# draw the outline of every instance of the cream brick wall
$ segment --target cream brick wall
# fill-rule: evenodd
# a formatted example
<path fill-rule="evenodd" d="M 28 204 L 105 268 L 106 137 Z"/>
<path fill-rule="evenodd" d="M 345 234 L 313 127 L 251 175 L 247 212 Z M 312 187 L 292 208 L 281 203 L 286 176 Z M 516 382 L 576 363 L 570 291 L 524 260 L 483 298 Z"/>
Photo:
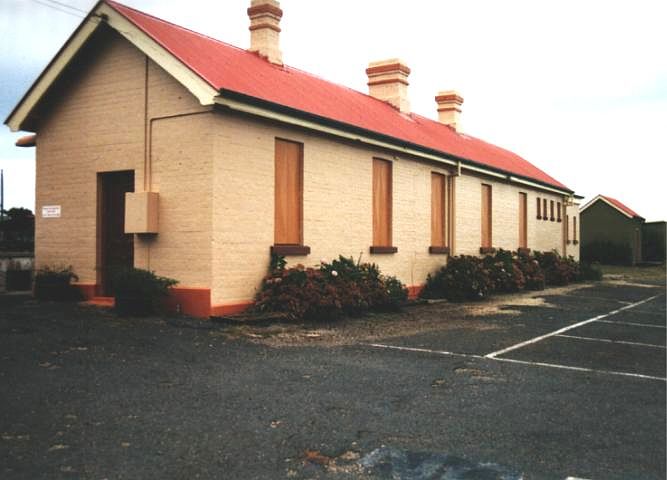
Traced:
<path fill-rule="evenodd" d="M 269 122 L 227 113 L 216 116 L 216 146 L 213 227 L 213 304 L 224 304 L 246 301 L 252 298 L 267 268 L 274 233 L 274 143 L 276 137 L 304 143 L 304 244 L 311 247 L 311 255 L 287 257 L 289 264 L 317 265 L 322 258 L 328 260 L 343 255 L 377 263 L 384 272 L 396 275 L 408 285 L 422 285 L 427 274 L 446 262 L 446 256 L 428 254 L 430 235 L 430 175 L 432 171 L 447 173 L 446 169 L 382 151 L 336 140 L 317 134 Z M 561 202 L 561 197 L 485 178 L 465 174 L 456 179 L 456 254 L 478 254 L 481 243 L 481 183 L 493 185 L 493 246 L 515 250 L 518 246 L 518 225 L 519 191 L 528 193 L 528 246 L 535 250 L 562 250 L 562 223 L 536 220 L 535 196 Z M 399 249 L 395 255 L 371 255 L 368 250 L 372 242 L 372 160 L 375 156 L 393 162 L 393 244 Z"/>
<path fill-rule="evenodd" d="M 144 190 L 144 164 L 147 152 L 152 166 L 152 190 L 160 192 L 160 233 L 156 236 L 135 236 L 135 265 L 175 278 L 185 287 L 209 287 L 211 274 L 212 136 L 211 112 L 199 105 L 193 96 L 159 67 L 115 33 L 106 32 L 93 46 L 94 55 L 78 63 L 78 67 L 69 78 L 67 87 L 60 91 L 38 131 L 36 195 L 36 257 L 38 265 L 71 264 L 83 283 L 96 283 L 97 279 L 97 173 L 118 170 L 135 170 L 135 192 Z M 62 218 L 43 220 L 39 214 L 42 205 L 62 205 Z"/>
<path fill-rule="evenodd" d="M 563 197 L 526 187 L 497 180 L 492 177 L 473 175 L 465 173 L 456 179 L 456 245 L 455 254 L 478 255 L 481 244 L 481 184 L 488 184 L 492 186 L 492 247 L 515 250 L 519 247 L 519 192 L 527 193 L 527 247 L 534 251 L 550 251 L 555 249 L 562 254 L 563 250 L 563 224 L 556 221 L 537 220 L 536 198 L 546 198 L 548 203 L 552 201 L 564 203 Z"/>
<path fill-rule="evenodd" d="M 81 282 L 96 283 L 97 217 L 97 172 L 120 170 L 135 170 L 135 182 L 143 182 L 144 134 L 144 57 L 127 43 L 117 40 L 93 44 L 94 60 L 87 59 L 67 80 L 67 87 L 51 93 L 52 102 L 39 128 L 36 155 L 36 266 L 57 264 L 72 265 Z M 41 208 L 45 205 L 62 205 L 61 218 L 41 218 Z"/>

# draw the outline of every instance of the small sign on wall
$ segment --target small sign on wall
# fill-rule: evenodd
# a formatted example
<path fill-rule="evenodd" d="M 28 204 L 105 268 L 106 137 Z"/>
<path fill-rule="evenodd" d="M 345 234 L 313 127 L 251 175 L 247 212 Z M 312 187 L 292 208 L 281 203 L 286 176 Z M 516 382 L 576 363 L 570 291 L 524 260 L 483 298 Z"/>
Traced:
<path fill-rule="evenodd" d="M 52 205 L 48 206 L 43 206 L 42 209 L 42 218 L 60 218 L 61 216 L 61 206 L 59 205 Z"/>

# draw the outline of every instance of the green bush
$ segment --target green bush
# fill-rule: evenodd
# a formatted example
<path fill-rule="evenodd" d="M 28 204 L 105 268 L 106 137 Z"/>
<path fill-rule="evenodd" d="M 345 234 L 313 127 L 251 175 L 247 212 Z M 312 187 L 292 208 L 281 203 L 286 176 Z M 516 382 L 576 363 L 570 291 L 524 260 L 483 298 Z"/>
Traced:
<path fill-rule="evenodd" d="M 82 299 L 82 295 L 78 288 L 71 284 L 72 280 L 77 281 L 78 277 L 73 271 L 72 266 L 44 266 L 36 271 L 35 275 L 34 290 L 34 297 L 39 300 L 60 301 L 78 301 Z"/>
<path fill-rule="evenodd" d="M 579 280 L 584 281 L 598 281 L 602 280 L 603 274 L 598 264 L 584 263 L 580 263 L 580 273 Z"/>
<path fill-rule="evenodd" d="M 177 284 L 176 280 L 155 275 L 152 271 L 135 268 L 118 270 L 113 277 L 113 292 L 115 299 L 115 311 L 122 316 L 144 316 L 162 311 L 164 301 L 169 292 L 169 288 Z"/>
<path fill-rule="evenodd" d="M 518 253 L 516 261 L 516 265 L 521 271 L 524 277 L 525 289 L 535 291 L 545 289 L 545 275 L 539 263 L 531 253 Z"/>
<path fill-rule="evenodd" d="M 428 275 L 425 288 L 422 292 L 422 298 L 444 298 L 453 302 L 460 302 L 468 300 L 480 300 L 486 297 L 493 289 L 493 281 L 489 270 L 482 259 L 474 256 L 461 255 L 448 258 L 447 265 L 442 267 L 433 274 Z"/>
<path fill-rule="evenodd" d="M 518 264 L 518 260 L 513 252 L 507 250 L 499 249 L 495 254 L 487 256 L 483 258 L 483 263 L 485 267 L 489 272 L 493 285 L 493 291 L 496 292 L 510 293 L 519 291 L 525 288 L 525 278 L 523 272 Z"/>
<path fill-rule="evenodd" d="M 586 263 L 591 263 L 595 262 L 608 265 L 632 265 L 632 251 L 629 244 L 621 244 L 608 241 L 593 241 L 581 246 L 581 260 Z"/>
<path fill-rule="evenodd" d="M 566 285 L 580 278 L 579 263 L 571 257 L 563 257 L 554 251 L 552 252 L 535 252 L 534 255 L 544 273 L 546 285 L 561 286 Z"/>
<path fill-rule="evenodd" d="M 281 312 L 293 319 L 306 318 L 310 319 L 333 320 L 344 314 L 351 315 L 360 315 L 371 309 L 397 309 L 407 300 L 407 290 L 403 284 L 394 277 L 381 275 L 377 265 L 357 262 L 349 258 L 341 257 L 329 263 L 324 261 L 316 268 L 299 265 L 287 269 L 283 258 L 273 256 L 269 275 L 264 278 L 260 290 L 256 295 L 254 310 L 260 312 Z"/>

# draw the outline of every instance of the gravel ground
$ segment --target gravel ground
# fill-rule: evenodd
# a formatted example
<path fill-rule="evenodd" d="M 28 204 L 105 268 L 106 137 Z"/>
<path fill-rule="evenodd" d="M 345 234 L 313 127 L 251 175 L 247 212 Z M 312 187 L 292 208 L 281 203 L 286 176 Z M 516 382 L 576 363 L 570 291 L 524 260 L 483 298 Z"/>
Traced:
<path fill-rule="evenodd" d="M 591 479 L 665 479 L 665 382 L 602 373 L 518 364 L 484 358 L 485 354 L 657 295 L 657 299 L 617 315 L 621 321 L 665 326 L 665 285 L 640 285 L 624 280 L 504 297 L 474 307 L 442 303 L 408 308 L 402 313 L 377 315 L 330 325 L 227 326 L 185 318 L 120 319 L 108 311 L 78 305 L 13 301 L 0 305 L 0 477 L 4 479 L 106 479 L 447 478 L 564 479 L 569 476 Z M 665 350 L 552 337 L 503 357 L 529 362 L 552 363 L 665 377 Z M 594 324 L 585 331 L 587 337 L 629 339 L 664 346 L 665 328 L 623 329 L 622 324 Z M 425 350 L 411 351 L 371 347 L 370 343 Z M 441 355 L 427 350 L 448 351 L 462 355 Z M 458 473 L 446 466 L 456 460 Z"/>

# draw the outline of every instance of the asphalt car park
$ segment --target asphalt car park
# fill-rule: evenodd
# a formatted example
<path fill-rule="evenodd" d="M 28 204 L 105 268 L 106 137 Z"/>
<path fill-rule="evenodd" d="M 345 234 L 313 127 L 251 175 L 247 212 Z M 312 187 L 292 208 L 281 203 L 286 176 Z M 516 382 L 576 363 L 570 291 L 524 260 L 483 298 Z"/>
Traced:
<path fill-rule="evenodd" d="M 603 283 L 533 294 L 503 297 L 473 315 L 447 303 L 413 307 L 402 312 L 334 324 L 233 329 L 226 326 L 183 318 L 121 319 L 107 311 L 75 305 L 26 302 L 0 307 L 0 477 L 4 479 L 303 478 L 344 479 L 360 478 L 585 479 L 665 479 L 665 286 Z M 286 330 L 297 340 L 285 341 Z"/>

